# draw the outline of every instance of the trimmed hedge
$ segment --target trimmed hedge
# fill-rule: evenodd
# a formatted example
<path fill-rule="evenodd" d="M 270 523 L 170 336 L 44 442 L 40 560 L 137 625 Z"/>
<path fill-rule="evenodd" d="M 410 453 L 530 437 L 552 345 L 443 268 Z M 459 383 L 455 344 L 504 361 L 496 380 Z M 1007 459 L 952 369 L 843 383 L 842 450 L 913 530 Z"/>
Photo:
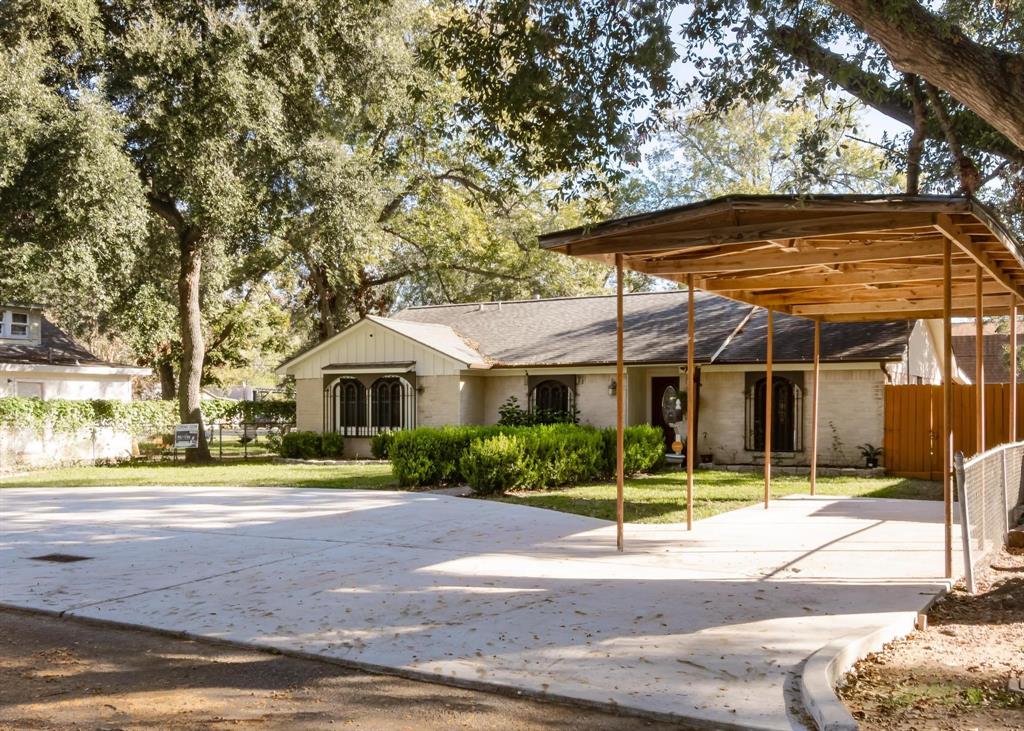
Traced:
<path fill-rule="evenodd" d="M 644 472 L 663 466 L 665 459 L 665 448 L 662 431 L 658 428 L 648 425 L 626 427 L 624 438 L 624 473 L 628 475 Z M 605 445 L 604 452 L 607 460 L 603 468 L 606 475 L 614 475 L 616 466 L 616 429 L 603 429 L 602 434 Z"/>
<path fill-rule="evenodd" d="M 343 454 L 343 438 L 340 434 L 328 432 L 322 433 L 311 431 L 294 431 L 282 435 L 277 449 L 282 457 L 298 459 L 342 458 Z"/>
<path fill-rule="evenodd" d="M 125 402 L 112 400 L 41 400 L 36 398 L 4 397 L 0 399 L 0 426 L 41 430 L 48 425 L 56 432 L 71 432 L 90 426 L 111 426 L 139 436 L 172 431 L 175 424 L 179 423 L 177 401 L 154 400 Z M 295 423 L 295 401 L 266 401 L 254 402 L 219 399 L 201 402 L 204 420 L 207 424 L 218 422 L 263 421 L 275 423 Z"/>
<path fill-rule="evenodd" d="M 565 424 L 552 424 L 532 427 L 476 426 L 425 428 L 393 433 L 388 449 L 394 475 L 403 486 L 422 486 L 465 481 L 478 491 L 498 491 L 512 487 L 532 489 L 565 485 L 608 477 L 615 473 L 615 430 Z M 626 473 L 633 474 L 659 466 L 665 457 L 660 429 L 645 425 L 627 428 L 625 433 Z M 500 474 L 497 464 L 499 453 L 516 463 Z M 515 437 L 514 445 L 503 438 L 490 446 L 486 443 L 499 437 Z"/>
<path fill-rule="evenodd" d="M 522 439 L 515 435 L 498 434 L 484 439 L 474 439 L 460 461 L 460 469 L 466 480 L 478 494 L 501 494 L 509 489 L 522 486 L 530 477 L 532 461 L 528 456 Z"/>

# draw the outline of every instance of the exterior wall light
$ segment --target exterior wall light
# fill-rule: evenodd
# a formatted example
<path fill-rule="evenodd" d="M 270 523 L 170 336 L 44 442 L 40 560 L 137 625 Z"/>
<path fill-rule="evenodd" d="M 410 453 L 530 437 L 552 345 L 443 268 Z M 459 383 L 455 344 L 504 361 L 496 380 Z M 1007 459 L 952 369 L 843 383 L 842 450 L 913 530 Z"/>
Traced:
<path fill-rule="evenodd" d="M 614 378 L 609 382 L 608 389 L 608 395 L 611 397 L 615 397 L 617 392 L 617 384 Z"/>

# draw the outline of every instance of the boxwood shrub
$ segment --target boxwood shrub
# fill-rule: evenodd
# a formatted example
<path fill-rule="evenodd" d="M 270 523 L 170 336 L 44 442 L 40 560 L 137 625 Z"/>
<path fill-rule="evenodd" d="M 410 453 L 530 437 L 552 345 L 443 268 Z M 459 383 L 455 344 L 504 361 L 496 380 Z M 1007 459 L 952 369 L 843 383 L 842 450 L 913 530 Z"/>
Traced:
<path fill-rule="evenodd" d="M 615 430 L 565 424 L 552 424 L 537 426 L 470 426 L 416 429 L 394 433 L 387 447 L 393 473 L 403 486 L 422 486 L 465 481 L 481 492 L 500 491 L 511 486 L 497 487 L 515 476 L 514 487 L 530 489 L 567 485 L 613 476 L 615 466 Z M 661 432 L 655 427 L 644 425 L 626 428 L 625 437 L 625 468 L 628 475 L 658 467 L 665 457 Z M 498 454 L 517 463 L 508 467 L 508 474 L 497 475 Z M 488 446 L 488 441 L 499 437 L 515 437 L 514 444 L 503 438 Z"/>
<path fill-rule="evenodd" d="M 282 435 L 278 449 L 282 457 L 298 459 L 319 459 L 323 458 L 334 459 L 343 457 L 343 436 L 336 433 L 322 433 L 311 431 L 293 431 Z"/>
<path fill-rule="evenodd" d="M 377 459 L 388 459 L 390 450 L 391 443 L 396 432 L 388 431 L 376 433 L 370 440 L 370 445 L 371 455 Z"/>
<path fill-rule="evenodd" d="M 652 470 L 662 466 L 665 460 L 665 448 L 661 428 L 649 425 L 637 425 L 626 428 L 624 435 L 624 471 L 627 476 Z M 616 429 L 608 428 L 601 431 L 605 445 L 604 453 L 606 458 L 604 473 L 609 476 L 614 476 L 616 465 Z"/>
<path fill-rule="evenodd" d="M 515 435 L 499 434 L 485 438 L 474 439 L 460 460 L 460 469 L 466 480 L 477 494 L 501 494 L 512 488 L 522 486 L 530 477 L 533 470 L 532 460 L 528 456 L 522 439 Z"/>

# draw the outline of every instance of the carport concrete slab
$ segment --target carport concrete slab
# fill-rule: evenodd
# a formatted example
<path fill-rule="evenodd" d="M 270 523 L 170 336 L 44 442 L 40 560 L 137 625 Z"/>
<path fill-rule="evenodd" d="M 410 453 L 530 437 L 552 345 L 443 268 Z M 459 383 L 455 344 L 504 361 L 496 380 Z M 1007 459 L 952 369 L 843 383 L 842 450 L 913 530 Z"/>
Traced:
<path fill-rule="evenodd" d="M 303 489 L 174 487 L 0 490 L 3 520 L 0 541 L 0 598 L 4 603 L 303 652 L 461 683 L 486 683 L 715 724 L 771 729 L 805 728 L 793 681 L 806 657 L 833 639 L 878 628 L 925 607 L 947 584 L 943 579 L 941 504 L 919 501 L 818 498 L 787 499 L 698 521 L 692 533 L 679 526 L 629 525 L 625 554 L 616 552 L 614 526 L 604 521 L 526 507 L 431 494 Z M 71 565 L 31 561 L 28 557 L 58 551 L 94 557 Z"/>

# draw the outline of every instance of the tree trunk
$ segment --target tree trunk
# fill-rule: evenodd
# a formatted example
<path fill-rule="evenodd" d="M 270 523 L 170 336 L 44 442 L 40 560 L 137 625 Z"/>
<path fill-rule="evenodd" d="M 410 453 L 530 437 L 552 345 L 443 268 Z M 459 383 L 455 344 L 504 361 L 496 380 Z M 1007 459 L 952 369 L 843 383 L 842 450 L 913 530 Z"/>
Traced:
<path fill-rule="evenodd" d="M 180 270 L 178 280 L 179 320 L 182 348 L 178 388 L 179 415 L 182 423 L 199 423 L 199 440 L 197 449 L 186 450 L 186 462 L 204 462 L 210 460 L 210 452 L 202 422 L 200 389 L 204 358 L 204 342 L 201 324 L 200 295 L 201 249 L 199 237 L 193 230 L 179 235 Z"/>
<path fill-rule="evenodd" d="M 949 26 L 920 3 L 913 0 L 883 3 L 876 0 L 832 0 L 832 4 L 849 16 L 873 40 L 880 45 L 898 70 L 916 75 L 945 91 L 1002 133 L 1020 149 L 1024 147 L 1024 57 L 976 43 L 957 28 Z"/>
<path fill-rule="evenodd" d="M 175 400 L 177 396 L 175 375 L 172 362 L 167 359 L 160 359 L 157 364 L 157 368 L 160 380 L 161 396 L 161 400 Z"/>

